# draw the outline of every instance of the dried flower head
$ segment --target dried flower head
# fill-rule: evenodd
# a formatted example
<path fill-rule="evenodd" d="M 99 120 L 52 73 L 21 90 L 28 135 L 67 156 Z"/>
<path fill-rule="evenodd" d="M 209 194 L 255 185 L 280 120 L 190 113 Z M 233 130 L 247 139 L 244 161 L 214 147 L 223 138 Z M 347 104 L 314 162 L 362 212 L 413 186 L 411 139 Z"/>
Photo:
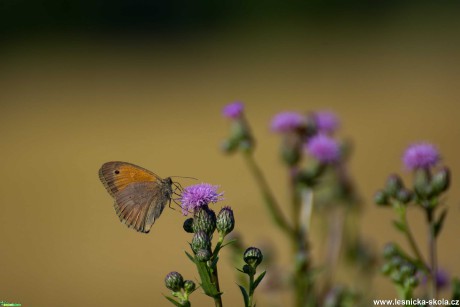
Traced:
<path fill-rule="evenodd" d="M 182 211 L 183 214 L 186 215 L 190 212 L 194 212 L 198 208 L 205 206 L 211 203 L 215 203 L 223 199 L 223 193 L 217 193 L 218 186 L 205 183 L 201 183 L 203 184 L 199 184 L 186 187 L 182 193 L 180 199 Z"/>
<path fill-rule="evenodd" d="M 293 131 L 306 125 L 306 118 L 304 115 L 294 112 L 283 112 L 275 115 L 272 120 L 271 125 L 271 130 L 275 132 L 282 133 Z"/>
<path fill-rule="evenodd" d="M 440 161 L 440 156 L 438 151 L 435 146 L 429 143 L 418 143 L 409 146 L 406 150 L 403 156 L 403 162 L 406 168 L 410 170 L 421 169 L 421 168 L 426 169 L 434 166 Z"/>
<path fill-rule="evenodd" d="M 230 119 L 236 119 L 240 117 L 243 113 L 244 109 L 244 107 L 243 103 L 236 101 L 225 106 L 222 111 L 223 116 Z"/>
<path fill-rule="evenodd" d="M 337 162 L 340 158 L 340 147 L 338 143 L 333 139 L 323 134 L 318 134 L 310 139 L 307 144 L 306 149 L 308 153 L 320 162 L 326 164 Z"/>

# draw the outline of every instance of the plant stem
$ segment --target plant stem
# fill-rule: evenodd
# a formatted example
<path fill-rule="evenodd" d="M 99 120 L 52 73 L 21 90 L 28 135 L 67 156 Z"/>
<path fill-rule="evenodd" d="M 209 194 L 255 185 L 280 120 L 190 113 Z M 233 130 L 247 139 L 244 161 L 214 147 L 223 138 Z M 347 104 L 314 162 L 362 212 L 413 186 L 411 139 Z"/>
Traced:
<path fill-rule="evenodd" d="M 279 207 L 263 174 L 259 167 L 255 161 L 251 153 L 245 153 L 244 156 L 246 162 L 255 180 L 259 187 L 268 210 L 273 220 L 279 228 L 283 230 L 287 235 L 292 236 L 294 233 L 292 227 L 289 225 Z"/>
<path fill-rule="evenodd" d="M 427 219 L 429 226 L 428 244 L 429 250 L 431 275 L 430 278 L 430 299 L 437 299 L 437 283 L 436 279 L 437 267 L 436 239 L 435 228 L 435 224 L 433 210 L 430 208 L 426 209 L 427 215 Z"/>
<path fill-rule="evenodd" d="M 254 274 L 249 274 L 250 281 L 249 282 L 249 295 L 248 293 L 249 298 L 248 303 L 248 307 L 252 307 L 253 306 L 253 302 L 254 286 Z"/>
<path fill-rule="evenodd" d="M 215 285 L 218 292 L 220 293 L 220 289 L 218 275 L 217 267 L 211 271 L 211 279 L 212 281 Z M 221 307 L 223 306 L 222 303 L 221 295 L 219 294 L 218 296 L 212 297 L 214 298 L 215 306 L 217 307 Z"/>
<path fill-rule="evenodd" d="M 406 206 L 398 202 L 396 205 L 399 206 L 400 212 L 400 220 L 402 224 L 403 222 L 404 228 L 404 232 L 411 248 L 417 259 L 423 266 L 425 271 L 429 271 L 429 267 L 423 257 L 418 247 L 411 230 L 407 219 L 407 210 Z"/>

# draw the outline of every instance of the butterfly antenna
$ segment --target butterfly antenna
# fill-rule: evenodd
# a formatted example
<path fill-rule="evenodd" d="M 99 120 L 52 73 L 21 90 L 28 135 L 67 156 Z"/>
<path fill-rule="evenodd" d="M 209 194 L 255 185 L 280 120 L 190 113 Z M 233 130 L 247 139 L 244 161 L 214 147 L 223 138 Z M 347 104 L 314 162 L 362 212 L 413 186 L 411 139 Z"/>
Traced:
<path fill-rule="evenodd" d="M 198 180 L 198 179 L 194 177 L 180 176 L 168 176 L 171 178 L 175 177 L 179 178 L 183 178 L 188 179 Z"/>

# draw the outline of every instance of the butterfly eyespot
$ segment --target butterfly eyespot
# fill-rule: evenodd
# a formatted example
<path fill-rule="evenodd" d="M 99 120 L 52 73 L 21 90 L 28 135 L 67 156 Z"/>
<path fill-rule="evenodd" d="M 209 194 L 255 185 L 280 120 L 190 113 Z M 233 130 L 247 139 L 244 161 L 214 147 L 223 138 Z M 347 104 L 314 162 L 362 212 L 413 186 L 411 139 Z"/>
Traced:
<path fill-rule="evenodd" d="M 119 174 L 121 172 L 119 170 L 115 170 L 114 172 L 115 174 Z"/>

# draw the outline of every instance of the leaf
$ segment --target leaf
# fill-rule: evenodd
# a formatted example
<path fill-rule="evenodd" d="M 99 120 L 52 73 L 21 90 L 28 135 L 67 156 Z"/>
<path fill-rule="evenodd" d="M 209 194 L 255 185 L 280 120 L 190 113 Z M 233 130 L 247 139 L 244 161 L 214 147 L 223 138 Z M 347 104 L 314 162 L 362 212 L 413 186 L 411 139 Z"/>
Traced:
<path fill-rule="evenodd" d="M 442 229 L 443 225 L 445 218 L 447 214 L 447 209 L 444 209 L 441 214 L 438 220 L 434 225 L 434 235 L 436 238 Z"/>
<path fill-rule="evenodd" d="M 406 228 L 405 224 L 402 223 L 402 222 L 394 220 L 393 223 L 393 224 L 397 230 L 398 230 L 404 233 L 406 232 Z"/>
<path fill-rule="evenodd" d="M 211 269 L 211 270 L 215 270 L 215 269 L 217 265 L 217 261 L 218 263 L 219 258 L 217 255 L 212 261 L 209 266 Z"/>
<path fill-rule="evenodd" d="M 253 290 L 255 290 L 264 277 L 266 273 L 266 271 L 263 272 L 258 276 L 254 282 L 253 286 Z"/>
<path fill-rule="evenodd" d="M 221 249 L 226 246 L 234 243 L 237 242 L 237 239 L 233 239 L 223 244 L 220 248 Z"/>
<path fill-rule="evenodd" d="M 249 305 L 249 297 L 246 290 L 243 286 L 239 285 L 238 285 L 240 289 L 244 299 L 245 305 L 243 306 L 247 307 L 251 307 Z"/>
<path fill-rule="evenodd" d="M 193 256 L 191 256 L 186 250 L 185 253 L 190 260 L 195 263 L 196 262 Z"/>
<path fill-rule="evenodd" d="M 200 276 L 201 284 L 202 287 L 206 295 L 207 295 L 214 298 L 219 296 L 222 294 L 217 291 L 216 285 L 212 282 L 209 270 L 205 262 L 201 262 L 197 261 L 195 263 Z"/>
<path fill-rule="evenodd" d="M 172 298 L 163 294 L 164 297 L 169 301 L 176 306 L 181 307 L 183 307 L 183 305 Z"/>

